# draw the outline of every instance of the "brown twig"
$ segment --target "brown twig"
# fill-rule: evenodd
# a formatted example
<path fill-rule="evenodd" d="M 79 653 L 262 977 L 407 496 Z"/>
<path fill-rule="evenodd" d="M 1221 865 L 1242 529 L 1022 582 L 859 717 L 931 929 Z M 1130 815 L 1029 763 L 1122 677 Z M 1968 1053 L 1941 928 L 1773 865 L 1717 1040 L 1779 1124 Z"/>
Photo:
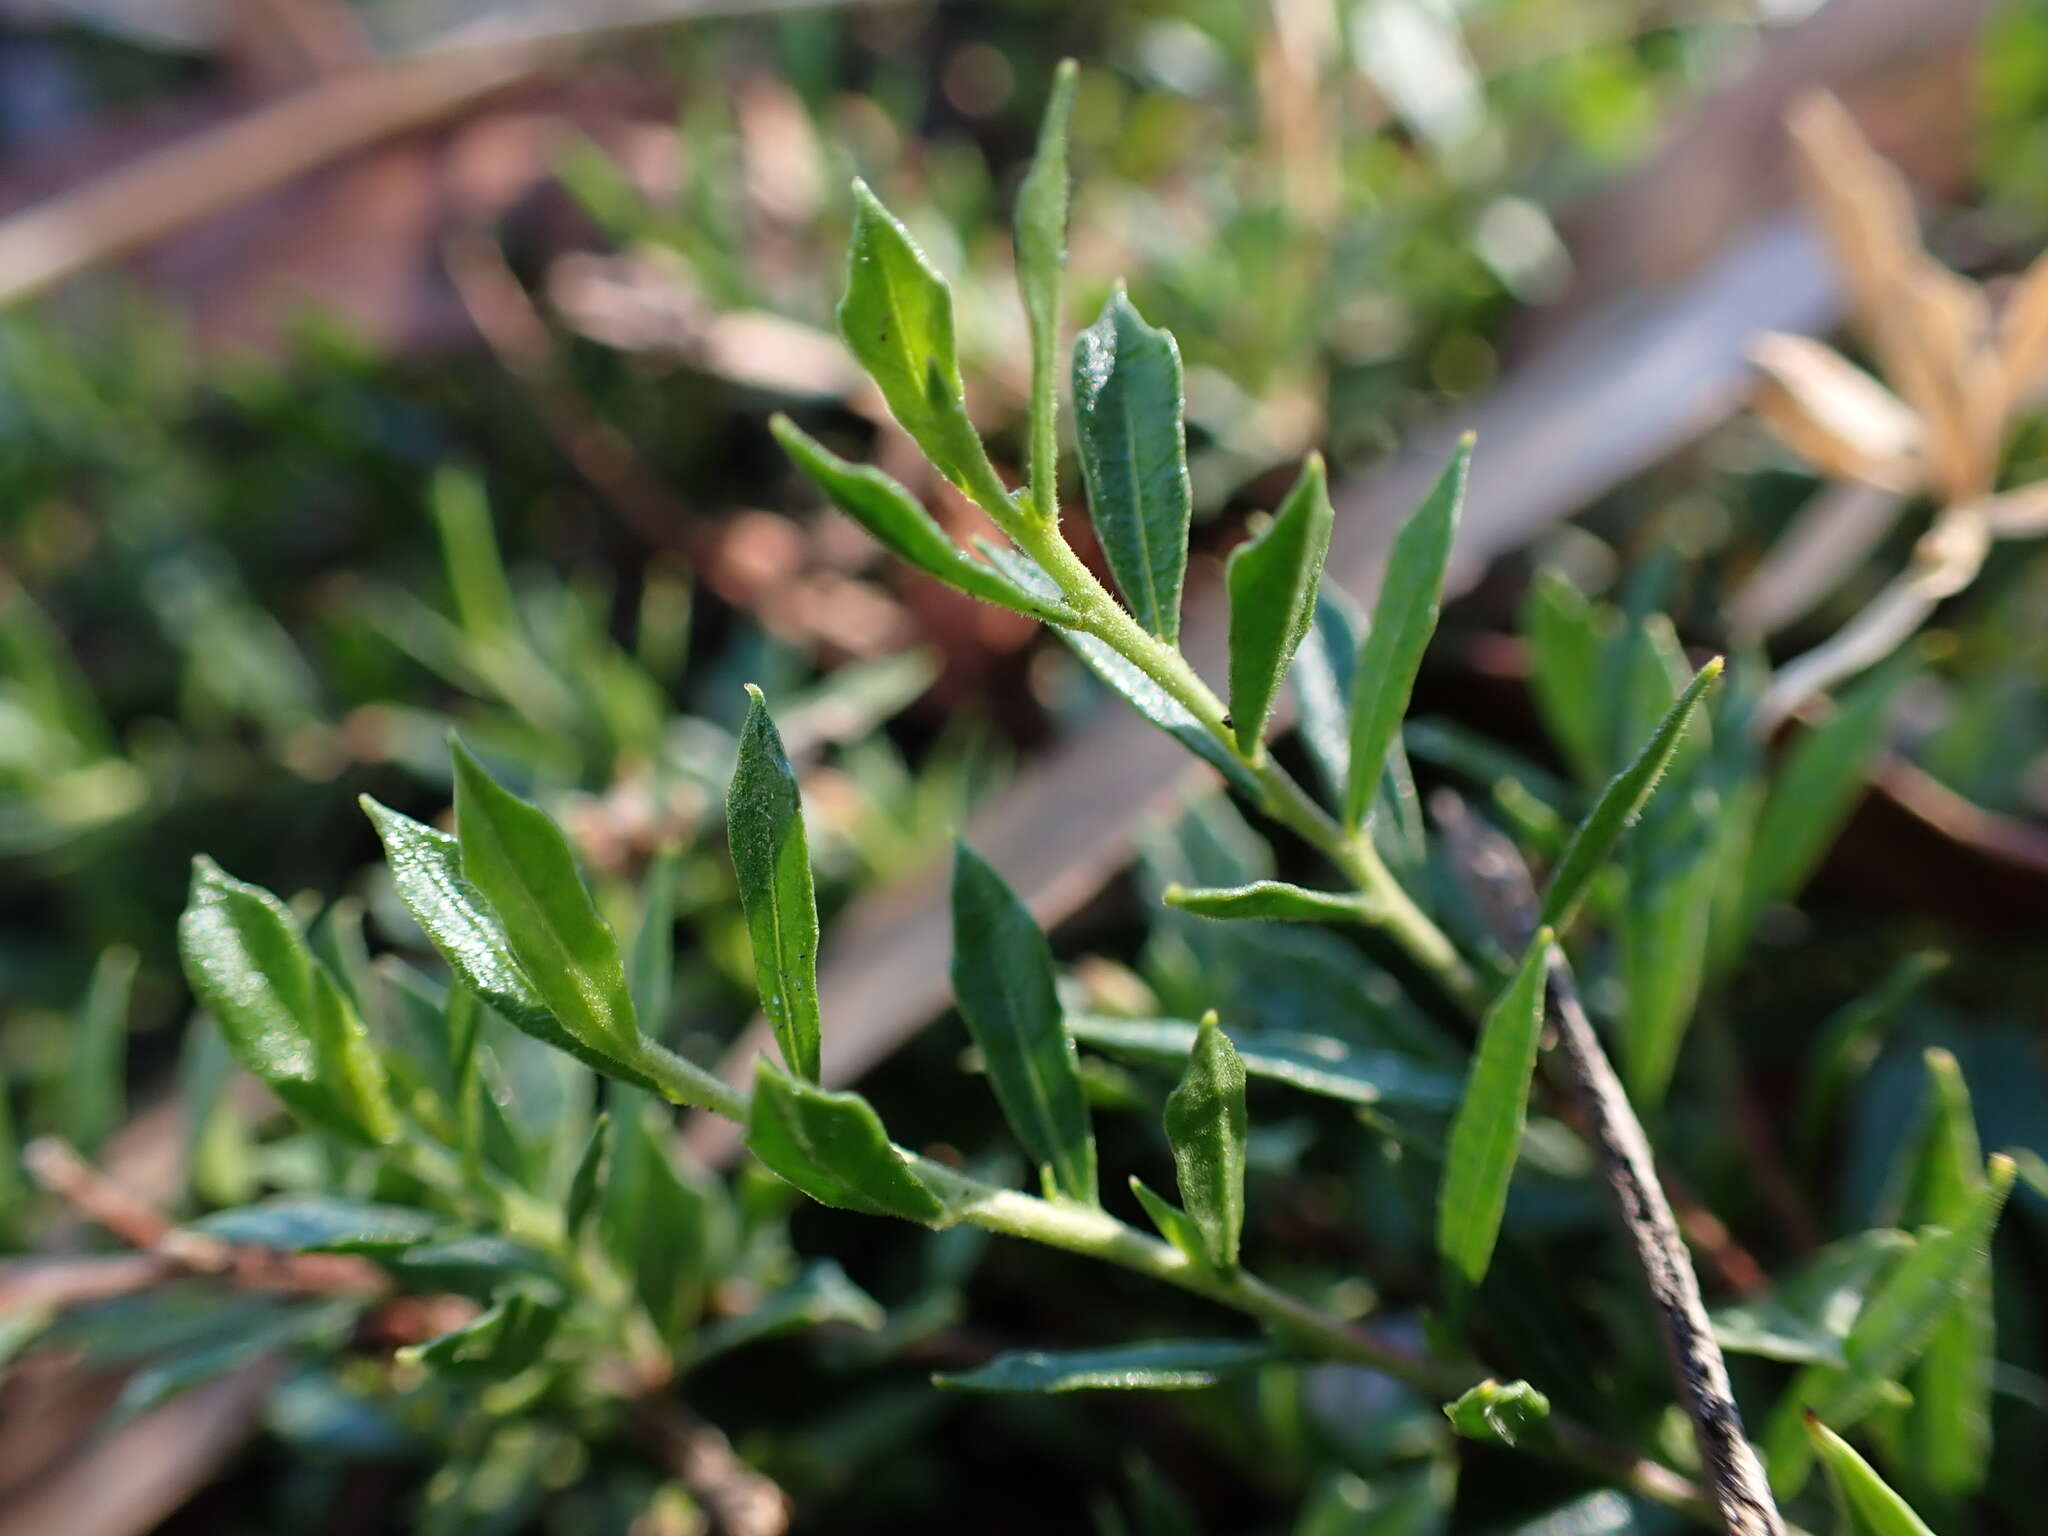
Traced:
<path fill-rule="evenodd" d="M 1547 1054 L 1585 1121 L 1659 1320 L 1682 1406 L 1691 1422 L 1715 1506 L 1730 1536 L 1784 1536 L 1785 1530 L 1758 1458 L 1746 1435 L 1691 1262 L 1657 1172 L 1647 1137 L 1582 1005 L 1562 949 L 1552 948 L 1547 1009 L 1555 1039 Z M 1501 942 L 1513 951 L 1534 931 L 1538 904 L 1530 874 L 1513 844 L 1472 815 L 1455 795 L 1440 791 L 1430 802 L 1461 874 L 1466 877 Z"/>
<path fill-rule="evenodd" d="M 644 1399 L 637 1427 L 688 1490 L 705 1506 L 722 1536 L 783 1536 L 789 1527 L 793 1507 L 783 1488 L 739 1458 L 724 1433 L 670 1398 Z"/>

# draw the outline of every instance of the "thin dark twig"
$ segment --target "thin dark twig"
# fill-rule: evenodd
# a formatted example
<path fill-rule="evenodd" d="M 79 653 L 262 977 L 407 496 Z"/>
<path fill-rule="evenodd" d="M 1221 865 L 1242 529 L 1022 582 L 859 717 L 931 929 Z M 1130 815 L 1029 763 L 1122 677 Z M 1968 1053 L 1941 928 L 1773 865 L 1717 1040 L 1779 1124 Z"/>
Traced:
<path fill-rule="evenodd" d="M 1555 1038 L 1546 1054 L 1585 1121 L 1656 1311 L 1683 1409 L 1691 1421 L 1712 1497 L 1730 1536 L 1784 1536 L 1785 1530 L 1759 1459 L 1747 1438 L 1722 1355 L 1708 1320 L 1695 1272 L 1658 1176 L 1648 1139 L 1582 1005 L 1563 951 L 1553 946 L 1549 967 L 1548 1018 Z M 1538 908 L 1531 874 L 1511 842 L 1475 817 L 1455 795 L 1439 792 L 1430 802 L 1461 874 L 1471 884 L 1477 904 L 1504 945 L 1517 949 L 1534 930 Z"/>

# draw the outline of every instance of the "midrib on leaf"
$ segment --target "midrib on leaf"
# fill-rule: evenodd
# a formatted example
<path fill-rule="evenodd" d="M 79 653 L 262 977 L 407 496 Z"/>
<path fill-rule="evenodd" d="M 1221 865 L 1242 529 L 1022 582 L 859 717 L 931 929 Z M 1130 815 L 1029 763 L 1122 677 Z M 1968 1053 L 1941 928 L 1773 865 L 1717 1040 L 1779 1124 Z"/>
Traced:
<path fill-rule="evenodd" d="M 1159 595 L 1146 508 L 1145 476 L 1138 461 L 1137 423 L 1131 402 L 1131 391 L 1127 388 L 1120 391 L 1120 408 L 1123 416 L 1137 541 L 1139 545 L 1140 563 L 1148 610 L 1157 626 L 1154 632 L 1163 638 L 1176 627 L 1169 621 Z"/>

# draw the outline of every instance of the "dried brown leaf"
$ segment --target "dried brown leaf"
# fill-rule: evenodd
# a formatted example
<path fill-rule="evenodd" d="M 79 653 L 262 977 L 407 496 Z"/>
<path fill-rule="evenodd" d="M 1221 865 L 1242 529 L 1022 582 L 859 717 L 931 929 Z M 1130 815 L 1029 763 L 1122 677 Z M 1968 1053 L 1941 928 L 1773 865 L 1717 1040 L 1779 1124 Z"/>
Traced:
<path fill-rule="evenodd" d="M 1998 344 L 2008 399 L 2014 407 L 2022 403 L 2029 392 L 2048 380 L 2048 252 L 2043 252 L 2017 280 L 2002 310 L 1998 334 Z"/>
<path fill-rule="evenodd" d="M 1831 349 L 1808 338 L 1782 334 L 1765 335 L 1752 347 L 1751 356 L 1765 374 L 1755 396 L 1755 410 L 1788 446 L 1827 475 L 1904 493 L 1916 490 L 1921 480 L 1921 425 L 1915 414 L 1880 382 Z"/>
<path fill-rule="evenodd" d="M 1791 112 L 1789 126 L 1805 191 L 1819 214 L 1848 288 L 1851 311 L 1890 372 L 1887 316 L 1895 278 L 1922 252 L 1910 191 L 1897 170 L 1875 152 L 1846 108 L 1831 94 L 1821 90 L 1804 97 Z"/>

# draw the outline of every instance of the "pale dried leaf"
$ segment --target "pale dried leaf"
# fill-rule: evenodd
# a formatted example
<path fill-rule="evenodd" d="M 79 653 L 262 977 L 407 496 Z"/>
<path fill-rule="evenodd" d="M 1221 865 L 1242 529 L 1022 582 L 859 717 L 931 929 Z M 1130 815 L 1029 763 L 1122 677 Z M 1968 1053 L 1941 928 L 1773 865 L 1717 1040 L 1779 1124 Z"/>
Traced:
<path fill-rule="evenodd" d="M 1834 95 L 1821 90 L 1804 97 L 1791 112 L 1789 125 L 1805 190 L 1819 214 L 1844 277 L 1853 314 L 1881 354 L 1887 350 L 1885 317 L 1892 280 L 1921 250 L 1910 191 L 1896 169 L 1875 152 L 1849 112 Z"/>
<path fill-rule="evenodd" d="M 2001 312 L 1998 341 L 2008 399 L 2015 406 L 2022 404 L 2029 393 L 2048 379 L 2048 252 L 2043 252 L 2017 280 Z"/>
<path fill-rule="evenodd" d="M 1978 505 L 1993 538 L 2024 538 L 2048 534 L 2048 479 L 2023 487 L 2006 491 Z"/>
<path fill-rule="evenodd" d="M 1755 342 L 1750 355 L 1765 375 L 1754 400 L 1757 412 L 1789 446 L 1826 475 L 1908 493 L 1920 484 L 1921 425 L 1912 411 L 1880 382 L 1831 349 L 1808 338 L 1772 333 Z"/>
<path fill-rule="evenodd" d="M 1912 263 L 1898 292 L 1901 340 L 1913 351 L 1923 394 L 1907 396 L 1920 411 L 1926 431 L 1929 477 L 1944 500 L 1954 503 L 1981 497 L 1992 487 L 2006 419 L 2006 398 L 2001 361 L 1993 341 L 1988 301 L 1980 286 L 1925 258 Z"/>

